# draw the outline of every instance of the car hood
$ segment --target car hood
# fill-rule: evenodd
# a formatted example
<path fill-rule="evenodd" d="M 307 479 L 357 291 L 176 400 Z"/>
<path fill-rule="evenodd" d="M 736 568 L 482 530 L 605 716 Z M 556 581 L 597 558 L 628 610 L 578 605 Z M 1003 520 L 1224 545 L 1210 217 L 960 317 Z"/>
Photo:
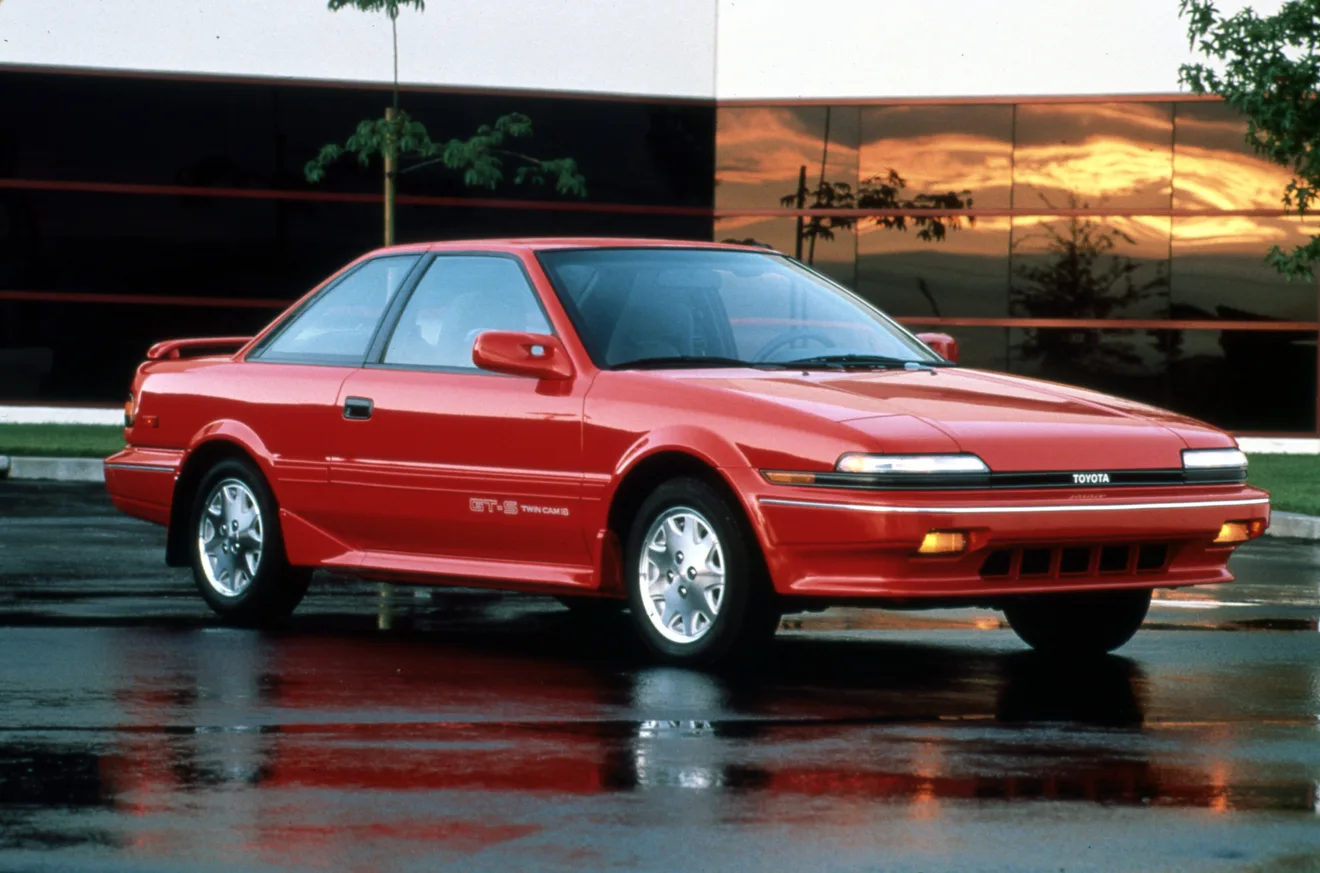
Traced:
<path fill-rule="evenodd" d="M 943 368 L 936 370 L 765 372 L 744 376 L 687 373 L 679 378 L 703 378 L 722 383 L 722 387 L 848 425 L 877 440 L 877 450 L 884 450 L 885 416 L 914 417 L 945 433 L 963 451 L 976 453 L 994 470 L 1106 470 L 1180 467 L 1182 448 L 1233 445 L 1230 438 L 1215 429 L 1167 411 L 1081 389 L 1019 377 L 960 368 Z"/>

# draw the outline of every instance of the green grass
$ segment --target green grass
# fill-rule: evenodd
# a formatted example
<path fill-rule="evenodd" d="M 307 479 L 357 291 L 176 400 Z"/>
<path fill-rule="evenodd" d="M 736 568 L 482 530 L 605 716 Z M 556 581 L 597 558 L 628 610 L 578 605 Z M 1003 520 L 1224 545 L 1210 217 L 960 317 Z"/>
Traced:
<path fill-rule="evenodd" d="M 114 426 L 84 425 L 56 425 L 0 424 L 0 455 L 55 457 L 105 457 L 118 451 L 124 447 L 123 428 Z"/>
<path fill-rule="evenodd" d="M 1320 515 L 1320 456 L 1308 455 L 1250 455 L 1248 479 L 1250 483 L 1271 492 L 1273 509 Z"/>
<path fill-rule="evenodd" d="M 0 455 L 21 455 L 55 457 L 105 457 L 124 447 L 122 428 L 113 426 L 75 425 L 38 425 L 0 424 Z M 1320 515 L 1320 456 L 1296 455 L 1253 455 L 1250 460 L 1249 482 L 1271 492 L 1273 506 L 1278 509 Z"/>

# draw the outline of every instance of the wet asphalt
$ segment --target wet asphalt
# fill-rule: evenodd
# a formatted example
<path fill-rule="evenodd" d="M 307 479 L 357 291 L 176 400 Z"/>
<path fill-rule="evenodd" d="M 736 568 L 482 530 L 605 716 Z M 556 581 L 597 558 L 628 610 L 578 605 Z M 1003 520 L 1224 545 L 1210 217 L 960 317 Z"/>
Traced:
<path fill-rule="evenodd" d="M 1079 668 L 1031 656 L 992 612 L 895 613 L 843 609 L 788 618 L 764 664 L 728 674 L 650 666 L 616 625 L 578 618 L 549 599 L 319 579 L 288 629 L 273 633 L 224 628 L 204 608 L 186 572 L 164 568 L 162 530 L 119 516 L 97 487 L 0 482 L 0 871 L 461 870 L 866 871 L 1320 871 L 1320 547 L 1265 539 L 1234 556 L 1235 584 L 1161 594 L 1142 632 L 1119 655 Z"/>

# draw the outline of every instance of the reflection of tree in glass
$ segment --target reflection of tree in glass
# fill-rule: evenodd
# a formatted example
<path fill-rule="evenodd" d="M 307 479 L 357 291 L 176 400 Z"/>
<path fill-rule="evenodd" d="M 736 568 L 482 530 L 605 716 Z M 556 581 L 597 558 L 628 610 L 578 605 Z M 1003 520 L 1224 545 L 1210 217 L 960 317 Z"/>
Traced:
<path fill-rule="evenodd" d="M 1013 241 L 1014 255 L 1023 245 L 1044 250 L 1013 270 L 1011 298 L 1014 317 L 1106 320 L 1170 285 L 1165 263 L 1155 264 L 1155 276 L 1143 280 L 1139 273 L 1147 265 L 1119 252 L 1121 246 L 1136 245 L 1132 236 L 1097 219 L 1071 216 L 1040 225 L 1036 231 Z M 1083 328 L 1069 329 L 1028 329 L 1018 351 L 1023 360 L 1039 359 L 1047 367 L 1099 370 L 1142 364 L 1141 358 L 1124 338 L 1133 334 L 1132 330 Z M 1073 196 L 1069 205 L 1076 210 L 1088 207 Z"/>
<path fill-rule="evenodd" d="M 796 190 L 779 198 L 782 206 L 800 210 L 894 210 L 905 214 L 874 216 L 801 216 L 797 217 L 794 253 L 797 259 L 813 265 L 817 239 L 833 241 L 836 230 L 850 230 L 866 220 L 886 229 L 906 231 L 909 226 L 915 228 L 918 239 L 935 242 L 943 240 L 949 231 L 960 228 L 962 219 L 958 216 L 929 214 L 934 211 L 966 209 L 972 206 L 971 190 L 951 191 L 940 194 L 918 194 L 907 198 L 902 195 L 908 184 L 893 168 L 862 181 L 856 192 L 848 182 L 832 182 L 827 179 L 830 141 L 830 109 L 826 108 L 819 177 L 814 188 L 808 186 L 806 165 L 801 166 Z M 968 226 L 974 224 L 974 218 L 967 217 Z"/>
<path fill-rule="evenodd" d="M 962 219 L 958 216 L 920 213 L 936 210 L 970 209 L 973 201 L 969 190 L 939 194 L 920 194 L 910 197 L 901 196 L 908 183 L 893 168 L 864 180 L 855 193 L 847 182 L 830 182 L 822 177 L 814 190 L 806 189 L 805 166 L 800 172 L 798 192 L 780 197 L 780 203 L 789 208 L 817 210 L 851 209 L 872 210 L 899 210 L 908 214 L 868 216 L 815 216 L 798 218 L 796 254 L 801 260 L 805 244 L 807 264 L 813 263 L 817 239 L 834 240 L 834 231 L 851 229 L 861 221 L 869 221 L 880 227 L 904 231 L 910 226 L 914 228 L 918 239 L 937 242 L 944 239 L 948 231 L 960 228 Z M 975 218 L 967 217 L 967 224 L 974 224 Z"/>

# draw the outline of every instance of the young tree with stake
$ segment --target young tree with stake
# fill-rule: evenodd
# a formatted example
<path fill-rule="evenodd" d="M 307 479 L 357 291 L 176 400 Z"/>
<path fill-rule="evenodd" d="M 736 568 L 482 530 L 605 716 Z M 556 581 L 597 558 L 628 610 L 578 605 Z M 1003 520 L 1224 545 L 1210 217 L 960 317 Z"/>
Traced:
<path fill-rule="evenodd" d="M 573 158 L 539 158 L 507 148 L 510 141 L 532 135 L 532 120 L 522 113 L 505 114 L 490 125 L 481 125 L 471 137 L 440 142 L 433 141 L 424 125 L 399 108 L 398 43 L 398 19 L 402 6 L 424 11 L 426 0 L 327 0 L 330 12 L 349 7 L 363 12 L 384 13 L 390 20 L 393 44 L 393 78 L 392 103 L 381 118 L 363 120 L 344 144 L 326 144 L 304 168 L 306 179 L 313 184 L 323 180 L 327 168 L 345 154 L 352 154 L 366 167 L 374 156 L 382 159 L 384 170 L 384 245 L 393 245 L 396 234 L 395 206 L 398 175 L 440 163 L 450 170 L 461 171 L 465 186 L 495 189 L 506 177 L 506 164 L 513 166 L 513 184 L 552 184 L 559 194 L 586 197 L 586 183 Z M 400 171 L 400 160 L 413 159 L 417 162 Z"/>

